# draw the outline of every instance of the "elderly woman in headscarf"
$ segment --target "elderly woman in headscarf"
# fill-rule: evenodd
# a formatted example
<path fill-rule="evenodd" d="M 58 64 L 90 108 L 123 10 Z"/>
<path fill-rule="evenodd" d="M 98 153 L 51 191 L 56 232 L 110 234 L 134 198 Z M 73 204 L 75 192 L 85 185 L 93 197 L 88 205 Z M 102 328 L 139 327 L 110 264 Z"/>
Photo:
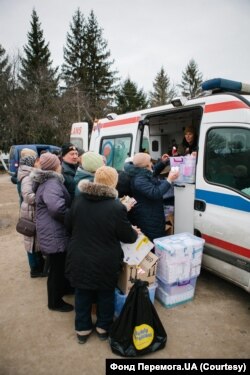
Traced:
<path fill-rule="evenodd" d="M 32 181 L 30 175 L 33 169 L 38 167 L 39 160 L 36 153 L 21 157 L 17 177 L 21 187 L 21 191 L 22 201 L 20 209 L 20 216 L 31 220 L 35 222 L 35 194 L 32 188 Z M 24 245 L 27 252 L 30 269 L 30 274 L 31 278 L 42 277 L 47 275 L 43 272 L 44 268 L 44 258 L 39 250 L 36 235 L 31 237 L 24 236 Z"/>

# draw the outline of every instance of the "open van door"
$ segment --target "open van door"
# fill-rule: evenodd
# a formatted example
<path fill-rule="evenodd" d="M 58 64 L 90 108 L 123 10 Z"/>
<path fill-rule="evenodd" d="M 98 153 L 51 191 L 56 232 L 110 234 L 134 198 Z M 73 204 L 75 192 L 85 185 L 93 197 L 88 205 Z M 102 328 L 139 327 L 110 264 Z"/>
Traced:
<path fill-rule="evenodd" d="M 249 277 L 250 263 L 250 247 L 249 217 L 250 207 L 249 196 L 250 178 L 242 172 L 249 168 L 250 148 L 250 130 L 249 125 L 245 124 L 225 122 L 216 123 L 206 124 L 206 130 L 200 136 L 199 156 L 197 166 L 195 207 L 195 228 L 206 241 L 203 258 L 204 267 L 250 291 Z M 236 139 L 240 138 L 241 142 Z"/>

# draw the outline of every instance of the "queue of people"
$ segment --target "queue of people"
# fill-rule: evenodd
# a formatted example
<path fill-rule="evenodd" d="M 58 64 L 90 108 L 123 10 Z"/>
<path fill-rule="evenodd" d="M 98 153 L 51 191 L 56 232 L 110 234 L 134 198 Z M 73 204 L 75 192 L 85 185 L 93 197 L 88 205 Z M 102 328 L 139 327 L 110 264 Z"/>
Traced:
<path fill-rule="evenodd" d="M 137 204 L 129 205 L 123 204 L 118 191 L 124 191 L 124 178 L 118 181 L 119 175 L 115 169 L 106 165 L 106 161 L 102 155 L 89 151 L 79 156 L 77 148 L 71 143 L 63 144 L 61 155 L 44 152 L 38 159 L 37 155 L 21 157 L 18 176 L 21 186 L 22 205 L 21 214 L 25 212 L 36 221 L 36 237 L 25 242 L 32 277 L 45 275 L 41 271 L 44 258 L 49 262 L 47 283 L 48 309 L 61 312 L 69 312 L 75 309 L 75 331 L 79 343 L 85 343 L 94 330 L 101 340 L 106 340 L 113 320 L 115 288 L 122 265 L 123 257 L 121 242 L 132 243 L 136 241 L 138 234 L 142 231 L 151 241 L 165 235 L 164 197 L 173 187 L 173 183 L 178 177 L 178 172 L 169 170 L 166 178 L 159 177 L 161 172 L 169 165 L 169 156 L 165 153 L 159 162 L 153 166 L 150 155 L 144 152 L 135 154 L 131 161 L 124 164 L 124 171 L 128 177 L 131 195 Z M 65 302 L 63 298 L 70 291 L 75 294 L 75 306 Z M 91 309 L 94 302 L 96 306 L 96 322 L 92 322 Z"/>

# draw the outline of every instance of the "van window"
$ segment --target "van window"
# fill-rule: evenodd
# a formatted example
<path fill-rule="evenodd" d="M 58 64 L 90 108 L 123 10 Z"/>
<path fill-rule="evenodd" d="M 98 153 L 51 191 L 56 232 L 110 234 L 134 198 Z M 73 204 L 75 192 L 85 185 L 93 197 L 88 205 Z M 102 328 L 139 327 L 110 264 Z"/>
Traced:
<path fill-rule="evenodd" d="M 83 149 L 83 140 L 80 138 L 78 138 L 70 137 L 70 141 L 73 145 L 74 144 L 75 147 L 79 149 Z"/>
<path fill-rule="evenodd" d="M 222 127 L 211 129 L 208 133 L 206 142 L 205 173 L 205 177 L 208 182 L 221 185 L 236 190 L 244 195 L 250 196 L 250 131 L 249 129 L 234 127 Z"/>
<path fill-rule="evenodd" d="M 142 142 L 142 152 L 148 152 L 149 154 L 149 139 L 145 137 L 143 137 Z"/>
<path fill-rule="evenodd" d="M 132 136 L 130 135 L 121 135 L 123 136 L 119 136 L 107 137 L 103 138 L 101 142 L 101 151 L 100 153 L 105 156 L 107 161 L 107 165 L 113 167 L 117 170 L 123 170 L 124 163 L 126 158 L 130 156 L 132 141 Z"/>

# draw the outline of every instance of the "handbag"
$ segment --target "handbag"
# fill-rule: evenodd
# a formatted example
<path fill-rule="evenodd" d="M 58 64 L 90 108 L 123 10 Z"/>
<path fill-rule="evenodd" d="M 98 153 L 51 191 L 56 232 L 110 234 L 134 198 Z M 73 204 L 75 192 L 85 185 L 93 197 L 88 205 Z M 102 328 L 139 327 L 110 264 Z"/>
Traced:
<path fill-rule="evenodd" d="M 20 216 L 16 226 L 16 231 L 19 233 L 25 235 L 23 236 L 33 237 L 36 233 L 36 224 L 32 221 L 26 218 L 21 217 Z"/>
<path fill-rule="evenodd" d="M 149 297 L 149 292 L 147 287 L 148 283 L 138 279 L 132 287 L 129 293 L 119 316 L 113 323 L 110 330 L 109 341 L 112 352 L 121 356 L 128 357 L 132 357 L 139 356 L 156 351 L 165 347 L 167 339 L 167 334 L 162 324 L 155 308 Z"/>

